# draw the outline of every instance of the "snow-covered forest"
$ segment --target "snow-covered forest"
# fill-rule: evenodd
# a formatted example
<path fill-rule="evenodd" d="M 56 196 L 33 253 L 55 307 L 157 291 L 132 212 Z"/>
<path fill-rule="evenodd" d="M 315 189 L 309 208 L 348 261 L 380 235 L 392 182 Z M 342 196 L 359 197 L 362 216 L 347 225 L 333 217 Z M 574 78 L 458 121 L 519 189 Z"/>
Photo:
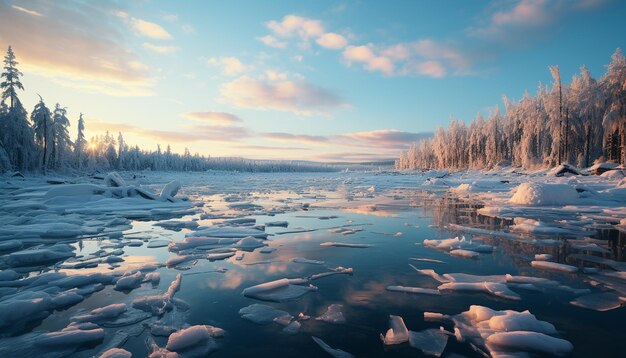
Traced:
<path fill-rule="evenodd" d="M 85 136 L 85 121 L 82 114 L 78 117 L 76 135 L 73 140 L 69 130 L 70 124 L 65 107 L 57 103 L 50 108 L 41 97 L 29 116 L 17 94 L 25 89 L 20 80 L 23 75 L 18 68 L 18 61 L 10 45 L 5 56 L 0 86 L 2 93 L 0 108 L 0 173 L 8 170 L 54 172 L 124 170 L 156 170 L 189 171 L 220 170 L 263 172 L 334 171 L 336 168 L 318 163 L 302 161 L 256 160 L 238 158 L 214 158 L 190 153 L 188 149 L 182 154 L 172 152 L 169 145 L 163 151 L 159 145 L 152 151 L 129 145 L 125 140 L 121 132 L 116 135 L 107 132 L 87 140 Z"/>
<path fill-rule="evenodd" d="M 549 68 L 553 78 L 551 86 L 540 84 L 536 96 L 526 94 L 517 103 L 503 96 L 505 113 L 501 113 L 497 106 L 486 120 L 480 115 L 469 125 L 459 119 L 451 121 L 447 129 L 438 128 L 433 137 L 416 143 L 406 152 L 402 153 L 396 163 L 396 169 L 423 169 L 434 168 L 477 169 L 494 167 L 499 164 L 508 164 L 527 168 L 550 167 L 564 162 L 586 167 L 599 160 L 626 164 L 626 60 L 619 48 L 614 54 L 605 74 L 598 80 L 592 78 L 588 70 L 583 66 L 578 74 L 573 77 L 570 84 L 562 83 L 558 65 Z"/>

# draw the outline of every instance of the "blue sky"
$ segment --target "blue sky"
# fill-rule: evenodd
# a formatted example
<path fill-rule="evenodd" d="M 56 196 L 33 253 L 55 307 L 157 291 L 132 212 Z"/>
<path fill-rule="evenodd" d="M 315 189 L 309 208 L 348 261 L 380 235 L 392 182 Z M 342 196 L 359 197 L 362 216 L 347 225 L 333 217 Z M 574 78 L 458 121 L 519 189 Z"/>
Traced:
<path fill-rule="evenodd" d="M 412 142 L 424 136 L 456 117 L 470 122 L 478 112 L 487 113 L 505 94 L 516 100 L 527 90 L 534 94 L 539 82 L 550 83 L 548 65 L 559 65 L 564 78 L 570 78 L 584 63 L 595 77 L 601 76 L 615 49 L 626 47 L 626 3 L 615 0 L 439 1 L 283 1 L 200 1 L 72 2 L 3 0 L 0 4 L 0 47 L 13 46 L 24 73 L 22 100 L 30 111 L 40 93 L 51 107 L 56 101 L 67 107 L 74 124 L 80 111 L 86 115 L 88 136 L 108 130 L 124 132 L 128 142 L 147 148 L 170 144 L 175 151 L 189 150 L 215 156 L 325 160 L 367 160 L 393 157 Z"/>

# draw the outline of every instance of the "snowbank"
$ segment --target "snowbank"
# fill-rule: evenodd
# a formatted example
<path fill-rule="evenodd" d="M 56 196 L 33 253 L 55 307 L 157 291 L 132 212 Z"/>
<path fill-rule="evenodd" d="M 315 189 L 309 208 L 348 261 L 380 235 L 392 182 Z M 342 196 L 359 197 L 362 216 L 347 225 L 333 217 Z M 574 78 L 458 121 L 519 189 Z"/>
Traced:
<path fill-rule="evenodd" d="M 510 198 L 510 203 L 519 205 L 536 206 L 558 206 L 576 203 L 579 197 L 578 193 L 575 188 L 565 184 L 530 183 L 521 183 L 516 189 L 515 194 Z"/>

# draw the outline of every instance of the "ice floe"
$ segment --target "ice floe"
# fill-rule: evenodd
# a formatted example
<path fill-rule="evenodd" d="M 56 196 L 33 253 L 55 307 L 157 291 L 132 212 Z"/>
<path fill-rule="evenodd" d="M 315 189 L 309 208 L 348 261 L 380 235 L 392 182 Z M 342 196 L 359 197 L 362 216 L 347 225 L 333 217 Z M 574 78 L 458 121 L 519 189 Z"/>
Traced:
<path fill-rule="evenodd" d="M 308 293 L 313 291 L 317 291 L 317 287 L 309 284 L 307 279 L 300 278 L 292 279 L 283 278 L 278 280 L 264 283 L 244 289 L 242 293 L 245 296 L 261 300 L 268 301 L 280 302 L 296 300 Z"/>

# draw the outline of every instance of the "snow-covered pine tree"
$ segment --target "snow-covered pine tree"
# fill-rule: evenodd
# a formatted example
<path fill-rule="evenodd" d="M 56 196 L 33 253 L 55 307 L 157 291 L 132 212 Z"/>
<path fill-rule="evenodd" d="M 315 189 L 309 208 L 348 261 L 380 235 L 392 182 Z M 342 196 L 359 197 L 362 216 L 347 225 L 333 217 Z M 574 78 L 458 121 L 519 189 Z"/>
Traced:
<path fill-rule="evenodd" d="M 52 115 L 49 109 L 45 104 L 41 96 L 39 96 L 40 100 L 35 106 L 31 115 L 31 119 L 35 136 L 35 143 L 39 146 L 41 153 L 40 158 L 40 166 L 44 171 L 49 168 L 51 155 L 51 143 L 53 136 L 53 126 Z"/>
<path fill-rule="evenodd" d="M 53 140 L 52 153 L 51 152 L 53 167 L 57 169 L 67 169 L 70 165 L 70 154 L 72 151 L 73 144 L 70 138 L 68 128 L 70 125 L 66 108 L 62 107 L 57 103 L 55 107 L 52 119 L 52 136 Z"/>
<path fill-rule="evenodd" d="M 8 100 L 9 104 L 0 126 L 4 148 L 8 155 L 11 163 L 13 167 L 20 170 L 31 169 L 35 161 L 37 149 L 34 143 L 34 137 L 33 132 L 27 117 L 27 113 L 17 95 L 17 90 L 24 90 L 23 86 L 20 80 L 21 73 L 17 68 L 18 63 L 11 47 L 9 46 L 4 61 L 3 71 L 0 75 L 2 82 L 0 82 L 1 98 L 2 102 Z"/>
<path fill-rule="evenodd" d="M 85 125 L 83 117 L 83 113 L 80 113 L 77 128 L 77 137 L 75 143 L 75 154 L 77 167 L 80 171 L 84 166 L 87 159 L 86 151 L 87 147 L 87 142 L 84 135 Z"/>

